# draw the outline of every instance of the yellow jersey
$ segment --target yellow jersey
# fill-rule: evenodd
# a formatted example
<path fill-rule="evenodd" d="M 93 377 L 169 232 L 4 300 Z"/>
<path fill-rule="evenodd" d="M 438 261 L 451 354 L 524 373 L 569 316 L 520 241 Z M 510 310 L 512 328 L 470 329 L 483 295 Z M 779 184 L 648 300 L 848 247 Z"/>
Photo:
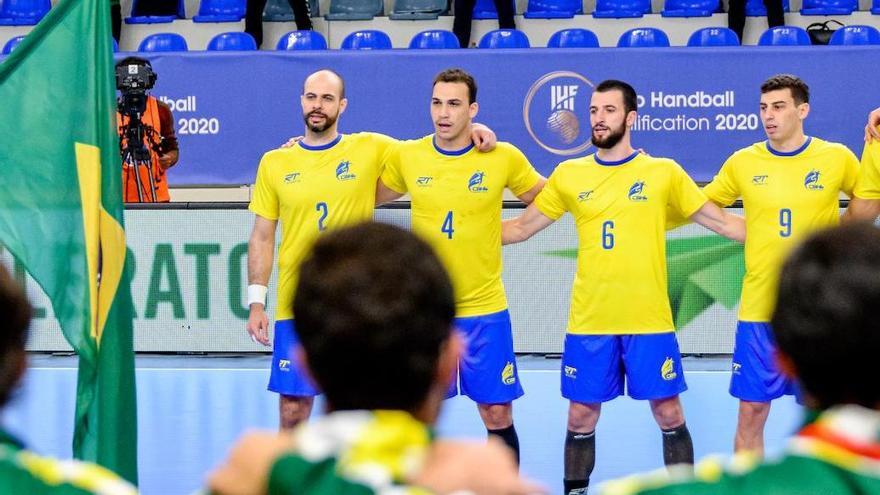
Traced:
<path fill-rule="evenodd" d="M 370 220 L 374 213 L 376 184 L 384 162 L 396 141 L 388 136 L 372 133 L 356 133 L 340 136 L 328 145 L 313 147 L 301 143 L 289 148 L 273 150 L 263 155 L 260 163 L 253 195 L 249 208 L 255 214 L 270 220 L 278 220 L 281 225 L 281 241 L 278 250 L 278 292 L 276 314 L 276 320 L 293 319 L 293 300 L 301 263 L 314 242 L 322 231 Z"/>
<path fill-rule="evenodd" d="M 433 246 L 451 277 L 455 295 L 457 316 L 464 317 L 489 314 L 507 309 L 507 301 L 502 281 L 501 226 L 503 192 L 506 187 L 517 195 L 527 192 L 537 184 L 541 178 L 521 151 L 509 143 L 500 142 L 491 152 L 480 153 L 471 146 L 456 152 L 442 151 L 434 145 L 432 134 L 422 139 L 402 142 L 391 155 L 381 178 L 387 187 L 399 193 L 411 193 L 412 230 Z"/>
<path fill-rule="evenodd" d="M 757 143 L 734 153 L 723 165 L 716 177 L 704 189 L 705 194 L 718 205 L 727 206 L 742 197 L 746 222 L 745 260 L 746 268 L 738 317 L 741 321 L 758 322 L 770 322 L 775 305 L 778 279 L 782 264 L 788 252 L 810 233 L 839 223 L 839 193 L 852 194 L 858 174 L 858 161 L 854 154 L 843 145 L 809 137 L 799 150 L 787 153 L 775 151 L 765 142 Z"/>
<path fill-rule="evenodd" d="M 573 214 L 578 234 L 577 272 L 574 280 L 567 332 L 574 334 L 648 334 L 675 331 L 667 290 L 666 243 L 665 231 L 667 208 L 684 217 L 690 217 L 708 201 L 705 195 L 680 166 L 674 160 L 651 157 L 635 152 L 626 159 L 615 162 L 606 162 L 593 155 L 563 162 L 556 167 L 547 184 L 534 202 L 538 210 L 551 219 L 557 220 L 566 212 Z"/>
<path fill-rule="evenodd" d="M 862 156 L 859 177 L 856 184 L 854 192 L 854 196 L 858 198 L 875 200 L 880 198 L 880 141 L 875 140 L 870 143 L 866 144 Z"/>

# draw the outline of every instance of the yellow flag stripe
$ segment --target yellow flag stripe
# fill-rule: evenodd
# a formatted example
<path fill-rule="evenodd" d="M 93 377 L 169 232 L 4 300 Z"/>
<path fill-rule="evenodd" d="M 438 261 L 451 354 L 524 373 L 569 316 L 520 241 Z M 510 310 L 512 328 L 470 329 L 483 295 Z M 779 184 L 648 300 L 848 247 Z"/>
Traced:
<path fill-rule="evenodd" d="M 88 322 L 89 321 L 90 334 L 93 338 L 98 339 L 95 315 L 97 314 L 98 292 L 99 234 L 100 221 L 99 217 L 100 199 L 100 151 L 97 147 L 80 143 L 75 143 L 75 151 L 80 190 L 82 212 L 88 272 L 89 310 Z"/>

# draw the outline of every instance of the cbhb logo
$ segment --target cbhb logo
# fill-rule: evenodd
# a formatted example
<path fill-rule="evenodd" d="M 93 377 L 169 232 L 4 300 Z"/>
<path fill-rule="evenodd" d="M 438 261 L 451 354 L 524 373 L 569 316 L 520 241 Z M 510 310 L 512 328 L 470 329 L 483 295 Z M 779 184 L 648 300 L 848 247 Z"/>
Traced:
<path fill-rule="evenodd" d="M 515 368 L 513 362 L 507 362 L 502 372 L 501 377 L 502 383 L 506 385 L 512 385 L 516 383 Z"/>
<path fill-rule="evenodd" d="M 578 73 L 566 71 L 558 71 L 546 74 L 536 81 L 528 91 L 523 108 L 523 116 L 526 128 L 530 136 L 545 150 L 558 155 L 571 155 L 580 153 L 588 149 L 591 145 L 589 129 L 589 117 L 588 113 L 590 90 L 594 86 L 588 79 Z M 585 126 L 580 125 L 583 118 Z"/>
<path fill-rule="evenodd" d="M 647 201 L 648 198 L 644 195 L 644 191 L 645 185 L 644 181 L 639 180 L 634 183 L 629 189 L 628 196 L 631 201 L 635 201 L 640 202 Z"/>
<path fill-rule="evenodd" d="M 487 192 L 488 188 L 482 185 L 485 175 L 485 173 L 481 171 L 476 171 L 471 177 L 468 182 L 468 189 L 472 192 Z"/>
<path fill-rule="evenodd" d="M 809 190 L 819 191 L 824 190 L 824 186 L 818 183 L 820 179 L 820 172 L 814 169 L 809 172 L 806 176 L 804 182 L 805 188 Z"/>
<path fill-rule="evenodd" d="M 663 364 L 661 368 L 661 375 L 664 380 L 669 381 L 673 380 L 677 377 L 677 373 L 675 370 L 675 363 L 671 357 L 667 357 Z"/>
<path fill-rule="evenodd" d="M 355 179 L 356 177 L 355 173 L 350 173 L 350 161 L 346 160 L 339 163 L 336 170 L 336 175 L 338 180 L 343 181 Z"/>

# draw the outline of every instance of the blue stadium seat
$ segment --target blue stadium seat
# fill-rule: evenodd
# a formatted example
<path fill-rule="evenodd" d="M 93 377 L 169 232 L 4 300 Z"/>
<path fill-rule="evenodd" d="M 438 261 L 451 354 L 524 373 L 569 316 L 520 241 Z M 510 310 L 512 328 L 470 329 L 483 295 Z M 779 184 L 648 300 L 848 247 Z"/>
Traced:
<path fill-rule="evenodd" d="M 245 16 L 246 0 L 201 0 L 198 15 L 194 16 L 192 21 L 198 23 L 240 22 Z"/>
<path fill-rule="evenodd" d="M 435 20 L 447 10 L 447 0 L 395 0 L 393 10 L 389 17 L 391 20 Z"/>
<path fill-rule="evenodd" d="M 651 0 L 597 0 L 595 9 L 592 14 L 594 18 L 639 18 L 646 14 L 651 13 Z"/>
<path fill-rule="evenodd" d="M 268 0 L 263 13 L 263 22 L 292 22 L 296 19 L 288 0 Z M 309 0 L 310 17 L 320 17 L 320 10 L 318 0 Z"/>
<path fill-rule="evenodd" d="M 324 18 L 328 20 L 372 20 L 373 17 L 382 15 L 384 7 L 384 0 L 332 0 L 330 6 L 330 12 Z"/>
<path fill-rule="evenodd" d="M 880 15 L 880 0 L 874 0 L 872 6 L 870 10 L 872 14 L 876 15 Z"/>
<path fill-rule="evenodd" d="M 143 6 L 151 1 L 149 0 L 133 0 L 131 16 L 125 18 L 125 24 L 146 24 L 169 23 L 177 19 L 185 19 L 185 9 L 184 0 L 178 0 L 178 5 L 176 15 L 164 15 L 160 16 L 149 14 L 149 10 L 145 10 Z"/>
<path fill-rule="evenodd" d="M 527 36 L 524 32 L 514 29 L 497 29 L 487 33 L 479 40 L 478 48 L 494 48 L 498 49 L 517 48 L 529 48 L 530 44 Z"/>
<path fill-rule="evenodd" d="M 290 31 L 282 36 L 279 40 L 276 46 L 276 50 L 327 50 L 327 45 L 326 40 L 320 32 L 307 30 Z"/>
<path fill-rule="evenodd" d="M 573 18 L 575 14 L 583 14 L 583 5 L 582 0 L 529 0 L 526 11 L 523 16 L 526 18 L 542 18 L 546 19 Z"/>
<path fill-rule="evenodd" d="M 746 0 L 746 15 L 752 17 L 767 17 L 767 12 L 766 7 L 764 4 L 764 0 Z M 783 8 L 784 12 L 790 12 L 790 4 L 789 0 L 783 0 Z"/>
<path fill-rule="evenodd" d="M 391 49 L 392 45 L 390 37 L 382 31 L 376 30 L 362 30 L 353 32 L 346 36 L 343 40 L 340 48 L 344 50 L 378 50 Z"/>
<path fill-rule="evenodd" d="M 119 50 L 119 45 L 117 41 L 115 39 L 111 38 L 113 43 L 113 53 L 117 53 Z"/>
<path fill-rule="evenodd" d="M 719 11 L 720 5 L 718 0 L 665 0 L 664 8 L 661 12 L 661 17 L 711 17 L 714 13 Z"/>
<path fill-rule="evenodd" d="M 256 42 L 251 34 L 243 32 L 225 32 L 214 36 L 209 42 L 207 46 L 207 51 L 248 51 L 257 50 Z"/>
<path fill-rule="evenodd" d="M 858 0 L 804 0 L 803 7 L 800 11 L 801 15 L 817 15 L 821 16 L 842 15 L 851 15 L 854 11 L 858 10 Z"/>
<path fill-rule="evenodd" d="M 472 16 L 473 19 L 481 20 L 492 19 L 497 19 L 498 15 L 494 0 L 476 0 Z M 514 12 L 516 11 L 516 7 L 515 0 L 511 0 Z"/>
<path fill-rule="evenodd" d="M 2 0 L 0 3 L 0 26 L 4 25 L 11 26 L 35 25 L 47 14 L 51 7 L 51 0 Z"/>
<path fill-rule="evenodd" d="M 138 51 L 143 52 L 168 52 L 187 51 L 188 47 L 185 39 L 181 35 L 174 33 L 158 33 L 147 36 L 140 44 Z"/>
<path fill-rule="evenodd" d="M 761 36 L 758 43 L 759 46 L 807 46 L 812 44 L 808 34 L 805 29 L 794 26 L 777 26 L 766 30 Z"/>
<path fill-rule="evenodd" d="M 560 30 L 554 33 L 549 40 L 547 46 L 549 48 L 598 48 L 600 45 L 596 34 L 589 30 L 578 28 Z"/>
<path fill-rule="evenodd" d="M 415 35 L 411 40 L 409 46 L 410 49 L 451 49 L 460 48 L 459 42 L 456 36 L 451 31 L 445 30 L 430 30 L 423 31 Z"/>
<path fill-rule="evenodd" d="M 688 41 L 687 46 L 692 47 L 734 46 L 740 46 L 740 41 L 736 33 L 731 29 L 724 27 L 706 27 L 693 32 Z"/>
<path fill-rule="evenodd" d="M 832 45 L 880 45 L 880 31 L 871 26 L 865 25 L 850 25 L 839 29 L 833 34 L 829 44 Z"/>
<path fill-rule="evenodd" d="M 22 35 L 21 36 L 17 36 L 10 39 L 6 42 L 2 50 L 2 55 L 9 55 L 26 36 Z"/>
<path fill-rule="evenodd" d="M 630 48 L 635 47 L 669 47 L 670 45 L 668 37 L 664 31 L 657 28 L 645 27 L 631 29 L 623 33 L 619 38 L 617 46 Z"/>

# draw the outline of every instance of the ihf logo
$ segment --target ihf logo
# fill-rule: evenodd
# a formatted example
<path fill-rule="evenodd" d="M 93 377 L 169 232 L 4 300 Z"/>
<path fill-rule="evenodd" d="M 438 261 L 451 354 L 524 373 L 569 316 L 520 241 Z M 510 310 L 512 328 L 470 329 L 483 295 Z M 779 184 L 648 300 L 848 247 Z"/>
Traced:
<path fill-rule="evenodd" d="M 588 79 L 578 73 L 566 71 L 558 71 L 546 74 L 537 80 L 528 91 L 523 107 L 524 122 L 528 133 L 543 149 L 558 155 L 572 155 L 582 153 L 591 146 L 589 127 L 589 101 L 593 85 Z"/>

